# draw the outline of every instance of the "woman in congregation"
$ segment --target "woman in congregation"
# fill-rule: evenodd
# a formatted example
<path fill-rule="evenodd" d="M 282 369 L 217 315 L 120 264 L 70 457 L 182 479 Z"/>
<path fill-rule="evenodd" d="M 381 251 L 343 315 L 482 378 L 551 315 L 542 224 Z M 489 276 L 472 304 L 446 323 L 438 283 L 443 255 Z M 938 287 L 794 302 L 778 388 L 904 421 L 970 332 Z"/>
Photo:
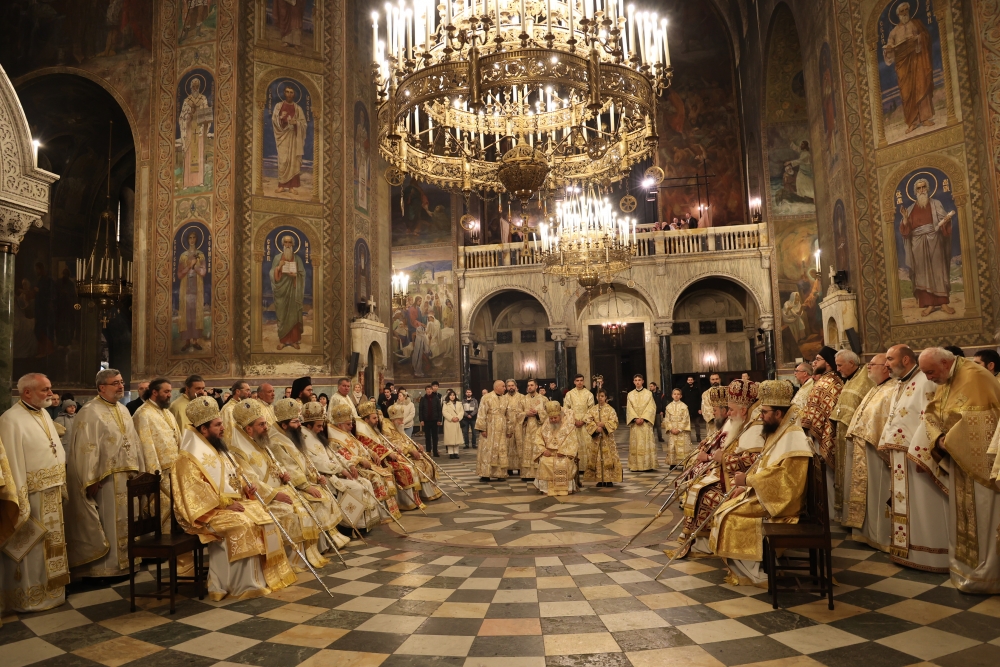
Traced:
<path fill-rule="evenodd" d="M 460 459 L 458 451 L 464 442 L 461 426 L 461 421 L 464 415 L 462 404 L 458 402 L 455 391 L 448 389 L 442 408 L 442 416 L 444 423 L 444 445 L 451 459 Z"/>

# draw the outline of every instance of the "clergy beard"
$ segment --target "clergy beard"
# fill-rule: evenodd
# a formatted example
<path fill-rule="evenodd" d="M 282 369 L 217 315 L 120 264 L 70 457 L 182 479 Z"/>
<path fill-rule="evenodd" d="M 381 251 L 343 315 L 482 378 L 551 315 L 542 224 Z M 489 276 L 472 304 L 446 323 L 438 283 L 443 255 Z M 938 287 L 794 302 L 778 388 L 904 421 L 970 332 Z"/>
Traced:
<path fill-rule="evenodd" d="M 304 445 L 303 437 L 301 431 L 301 426 L 295 427 L 289 426 L 285 431 L 285 433 L 293 442 L 299 450 L 302 450 Z"/>
<path fill-rule="evenodd" d="M 268 447 L 271 443 L 270 437 L 269 433 L 264 433 L 254 438 L 255 443 L 259 445 L 264 447 Z"/>
<path fill-rule="evenodd" d="M 219 452 L 222 453 L 228 452 L 228 448 L 225 442 L 220 437 L 209 434 L 205 436 L 206 440 Z"/>
<path fill-rule="evenodd" d="M 772 424 L 767 422 L 763 422 L 762 427 L 762 436 L 766 437 L 776 432 L 781 422 Z"/>
<path fill-rule="evenodd" d="M 714 419 L 714 423 L 717 429 L 721 429 L 727 421 L 727 417 L 718 417 Z"/>
<path fill-rule="evenodd" d="M 318 433 L 314 432 L 314 434 L 325 447 L 329 445 L 329 437 L 327 432 L 325 428 Z"/>
<path fill-rule="evenodd" d="M 164 399 L 156 398 L 154 400 L 155 404 L 160 408 L 165 410 L 169 409 L 170 403 L 170 398 L 168 397 Z"/>
<path fill-rule="evenodd" d="M 738 432 L 742 427 L 744 420 L 742 417 L 737 417 L 731 416 L 728 418 L 731 425 L 731 429 L 734 433 Z"/>

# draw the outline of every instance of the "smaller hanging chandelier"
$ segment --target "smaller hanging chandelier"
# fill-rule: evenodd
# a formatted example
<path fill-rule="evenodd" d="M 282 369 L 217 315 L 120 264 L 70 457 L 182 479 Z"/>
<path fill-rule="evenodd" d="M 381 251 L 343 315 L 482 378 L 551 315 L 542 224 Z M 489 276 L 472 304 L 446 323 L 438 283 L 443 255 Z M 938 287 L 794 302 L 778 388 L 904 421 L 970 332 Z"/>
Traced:
<path fill-rule="evenodd" d="M 632 256 L 637 255 L 636 222 L 634 218 L 619 217 L 608 200 L 598 198 L 594 186 L 590 185 L 585 192 L 581 187 L 568 186 L 564 200 L 556 203 L 556 214 L 549 224 L 540 224 L 541 240 L 535 242 L 535 251 L 540 255 L 544 273 L 564 277 L 574 277 L 588 292 L 602 283 L 611 283 L 615 275 L 630 268 Z"/>
<path fill-rule="evenodd" d="M 106 201 L 106 209 L 100 216 L 93 247 L 88 257 L 76 259 L 76 286 L 79 297 L 89 303 L 89 307 L 97 307 L 102 328 L 106 328 L 114 310 L 119 309 L 124 299 L 132 295 L 133 282 L 132 277 L 132 262 L 123 258 L 120 251 L 119 240 L 120 211 L 116 214 L 112 213 L 110 194 L 111 172 L 111 138 L 114 121 L 110 122 Z"/>
<path fill-rule="evenodd" d="M 408 274 L 402 272 L 398 272 L 392 275 L 391 282 L 393 306 L 396 308 L 401 308 L 405 306 L 406 297 L 408 293 L 408 287 L 410 278 Z"/>
<path fill-rule="evenodd" d="M 610 285 L 608 292 L 608 320 L 603 321 L 602 328 L 603 334 L 610 338 L 612 345 L 617 346 L 622 343 L 627 324 L 621 317 L 619 313 L 617 298 L 613 285 Z M 614 315 L 612 318 L 612 301 L 614 304 Z"/>

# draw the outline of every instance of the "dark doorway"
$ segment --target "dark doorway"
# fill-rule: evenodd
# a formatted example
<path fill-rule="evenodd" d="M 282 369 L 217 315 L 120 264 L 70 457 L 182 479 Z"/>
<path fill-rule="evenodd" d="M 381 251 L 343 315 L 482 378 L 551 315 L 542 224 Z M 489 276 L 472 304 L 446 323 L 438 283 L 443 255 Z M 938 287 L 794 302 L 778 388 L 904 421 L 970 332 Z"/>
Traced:
<path fill-rule="evenodd" d="M 604 387 L 608 393 L 608 399 L 617 410 L 620 420 L 624 420 L 627 395 L 634 388 L 632 377 L 636 374 L 641 374 L 646 378 L 646 358 L 644 325 L 640 323 L 629 323 L 620 339 L 605 335 L 601 325 L 590 325 L 589 330 L 591 357 L 591 375 L 602 375 L 604 379 Z M 590 387 L 592 383 L 591 378 L 586 378 L 586 386 Z"/>
<path fill-rule="evenodd" d="M 473 397 L 479 400 L 484 389 L 488 390 L 492 389 L 489 370 L 489 365 L 481 363 L 479 364 L 471 364 L 470 369 L 471 373 L 470 386 L 473 392 Z"/>

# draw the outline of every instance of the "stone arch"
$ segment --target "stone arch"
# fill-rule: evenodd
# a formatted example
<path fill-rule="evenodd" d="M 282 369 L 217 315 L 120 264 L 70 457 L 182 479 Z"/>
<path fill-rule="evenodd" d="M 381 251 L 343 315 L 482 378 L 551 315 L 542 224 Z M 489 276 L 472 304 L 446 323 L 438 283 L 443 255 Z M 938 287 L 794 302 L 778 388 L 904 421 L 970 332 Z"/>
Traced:
<path fill-rule="evenodd" d="M 552 306 L 542 293 L 532 287 L 521 285 L 508 285 L 504 284 L 492 287 L 479 296 L 466 311 L 468 315 L 463 315 L 462 334 L 466 334 L 471 331 L 471 328 L 482 309 L 494 296 L 506 292 L 521 292 L 537 300 L 544 310 L 551 326 L 559 320 L 553 317 Z"/>
<path fill-rule="evenodd" d="M 672 318 L 679 301 L 688 290 L 699 282 L 711 278 L 715 278 L 732 282 L 744 290 L 754 301 L 758 314 L 762 317 L 770 314 L 769 300 L 760 293 L 757 288 L 739 276 L 731 274 L 721 274 L 707 271 L 688 279 L 677 288 L 672 297 L 666 310 Z"/>

